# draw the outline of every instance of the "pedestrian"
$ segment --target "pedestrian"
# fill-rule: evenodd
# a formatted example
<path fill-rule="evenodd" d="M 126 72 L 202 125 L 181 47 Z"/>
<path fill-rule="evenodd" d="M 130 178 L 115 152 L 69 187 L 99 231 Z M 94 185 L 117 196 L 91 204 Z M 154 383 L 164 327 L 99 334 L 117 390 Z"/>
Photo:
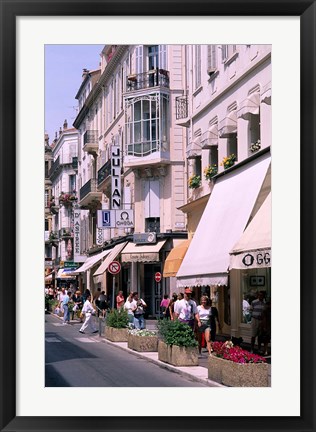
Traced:
<path fill-rule="evenodd" d="M 181 322 L 187 323 L 194 331 L 194 323 L 196 318 L 198 323 L 200 322 L 199 315 L 198 315 L 196 303 L 191 299 L 192 289 L 187 287 L 184 292 L 184 299 L 180 300 L 175 303 L 174 311 L 175 319 L 177 319 Z"/>
<path fill-rule="evenodd" d="M 72 300 L 74 304 L 73 310 L 72 313 L 72 319 L 74 319 L 74 315 L 75 313 L 77 314 L 81 311 L 83 304 L 83 302 L 80 290 L 77 290 L 73 296 L 72 295 Z M 82 322 L 81 318 L 80 321 Z"/>
<path fill-rule="evenodd" d="M 161 301 L 160 306 L 162 312 L 163 318 L 167 318 L 170 317 L 169 309 L 169 305 L 170 301 L 168 294 L 165 294 L 163 300 Z"/>
<path fill-rule="evenodd" d="M 147 305 L 143 299 L 139 297 L 138 293 L 134 291 L 134 300 L 136 303 L 136 308 L 134 311 L 134 325 L 136 329 L 141 329 L 141 330 L 145 328 L 145 321 L 144 317 L 145 309 Z"/>
<path fill-rule="evenodd" d="M 97 316 L 99 316 L 100 310 L 99 298 L 101 294 L 101 288 L 98 288 L 96 292 L 93 297 L 93 304 L 95 305 L 97 312 Z"/>
<path fill-rule="evenodd" d="M 85 320 L 79 331 L 79 333 L 84 334 L 86 329 L 89 327 L 93 328 L 92 329 L 92 333 L 97 333 L 98 331 L 95 326 L 93 321 L 93 317 L 95 314 L 95 310 L 92 305 L 91 302 L 91 295 L 88 295 L 86 301 L 85 301 L 82 309 L 81 314 L 85 316 Z"/>
<path fill-rule="evenodd" d="M 54 299 L 54 291 L 52 286 L 50 285 L 48 289 L 48 295 L 50 300 Z"/>
<path fill-rule="evenodd" d="M 266 303 L 266 306 L 263 312 L 262 323 L 261 336 L 260 334 L 261 341 L 264 345 L 263 355 L 268 357 L 268 345 L 271 341 L 271 302 L 269 299 Z"/>
<path fill-rule="evenodd" d="M 258 298 L 252 301 L 250 309 L 251 315 L 251 352 L 254 353 L 254 347 L 256 338 L 258 337 L 258 351 L 261 352 L 261 345 L 260 334 L 262 327 L 262 322 L 264 311 L 266 306 L 264 301 L 265 293 L 264 291 L 259 291 Z"/>
<path fill-rule="evenodd" d="M 107 298 L 105 294 L 105 291 L 101 291 L 101 293 L 98 299 L 99 303 L 99 309 L 101 312 L 103 318 L 105 315 L 106 311 L 108 308 Z"/>
<path fill-rule="evenodd" d="M 70 320 L 69 305 L 71 292 L 70 291 L 63 296 L 62 304 L 63 314 L 64 312 L 63 319 L 63 324 L 70 324 Z"/>
<path fill-rule="evenodd" d="M 117 296 L 116 297 L 116 305 L 117 309 L 119 309 L 124 306 L 125 299 L 123 293 L 123 291 L 119 291 Z"/>
<path fill-rule="evenodd" d="M 89 295 L 90 297 L 91 295 L 91 293 L 89 289 L 85 289 L 84 293 L 83 291 L 83 297 L 82 295 L 83 299 L 83 302 L 85 302 Z"/>
<path fill-rule="evenodd" d="M 202 346 L 202 336 L 204 333 L 205 340 L 209 354 L 211 354 L 212 349 L 211 344 L 211 318 L 210 320 L 211 309 L 209 297 L 205 295 L 203 295 L 200 300 L 200 305 L 196 307 L 198 312 L 199 317 L 199 321 L 197 323 L 197 333 L 199 348 L 199 354 L 201 354 Z"/>
<path fill-rule="evenodd" d="M 212 306 L 212 301 L 213 300 L 209 299 L 210 309 L 210 326 L 211 330 L 210 335 L 211 335 L 210 340 L 211 338 L 211 343 L 215 341 L 216 339 L 217 329 L 217 325 L 220 331 L 222 329 L 221 324 L 219 319 L 219 315 L 218 310 L 215 306 Z"/>
<path fill-rule="evenodd" d="M 174 308 L 176 301 L 177 303 L 178 297 L 177 293 L 173 293 L 172 296 L 171 301 L 170 299 L 168 310 L 169 308 L 169 315 L 171 320 L 174 320 Z"/>
<path fill-rule="evenodd" d="M 127 310 L 128 315 L 129 323 L 131 327 L 134 327 L 135 323 L 134 322 L 134 311 L 136 310 L 137 306 L 136 302 L 134 299 L 134 294 L 135 293 L 131 292 L 128 297 L 124 305 L 124 309 Z"/>

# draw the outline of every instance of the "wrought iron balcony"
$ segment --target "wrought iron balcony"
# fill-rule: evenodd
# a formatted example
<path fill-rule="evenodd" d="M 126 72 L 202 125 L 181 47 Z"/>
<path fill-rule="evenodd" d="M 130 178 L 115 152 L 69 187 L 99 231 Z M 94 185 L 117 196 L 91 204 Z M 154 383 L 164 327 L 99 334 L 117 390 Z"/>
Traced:
<path fill-rule="evenodd" d="M 93 178 L 88 181 L 80 190 L 80 203 L 79 201 L 80 206 L 87 206 L 92 203 L 96 201 L 100 201 L 102 198 L 102 192 L 97 191 L 97 179 Z"/>
<path fill-rule="evenodd" d="M 176 120 L 186 119 L 188 116 L 188 97 L 186 96 L 179 96 L 177 97 L 176 98 Z"/>
<path fill-rule="evenodd" d="M 89 130 L 84 133 L 83 140 L 83 150 L 89 154 L 96 154 L 98 151 L 98 131 L 96 130 Z"/>
<path fill-rule="evenodd" d="M 73 237 L 73 235 L 72 231 L 70 227 L 64 227 L 59 230 L 59 237 L 62 238 L 69 238 Z"/>
<path fill-rule="evenodd" d="M 54 243 L 58 242 L 59 237 L 58 236 L 58 232 L 54 231 L 50 231 L 49 234 L 49 236 L 47 240 L 46 239 L 46 243 Z"/>
<path fill-rule="evenodd" d="M 111 173 L 111 160 L 108 160 L 98 171 L 98 186 L 100 186 L 106 179 L 110 177 Z"/>
<path fill-rule="evenodd" d="M 149 71 L 137 74 L 129 75 L 127 78 L 127 90 L 128 92 L 150 88 L 160 86 L 160 87 L 169 88 L 169 71 L 162 69 L 157 68 Z"/>
<path fill-rule="evenodd" d="M 60 156 L 58 156 L 56 160 L 53 163 L 49 171 L 49 176 L 51 180 L 54 180 L 55 176 L 58 174 L 60 167 Z"/>

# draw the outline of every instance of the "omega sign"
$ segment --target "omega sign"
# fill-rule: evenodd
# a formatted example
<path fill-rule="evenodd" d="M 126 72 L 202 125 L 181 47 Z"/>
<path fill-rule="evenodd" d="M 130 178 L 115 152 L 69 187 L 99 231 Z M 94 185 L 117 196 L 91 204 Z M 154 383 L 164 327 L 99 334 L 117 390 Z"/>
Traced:
<path fill-rule="evenodd" d="M 111 174 L 112 172 L 111 179 L 111 209 L 121 209 L 121 163 L 120 150 L 120 146 L 114 143 L 111 148 L 112 152 L 111 161 Z"/>

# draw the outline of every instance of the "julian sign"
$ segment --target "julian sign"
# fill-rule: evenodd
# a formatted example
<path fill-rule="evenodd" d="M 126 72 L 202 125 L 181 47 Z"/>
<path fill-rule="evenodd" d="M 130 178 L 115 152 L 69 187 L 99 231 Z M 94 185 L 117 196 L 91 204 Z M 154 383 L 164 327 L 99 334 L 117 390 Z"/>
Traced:
<path fill-rule="evenodd" d="M 112 153 L 111 160 L 111 209 L 121 209 L 121 163 L 120 146 L 116 143 L 111 146 Z"/>

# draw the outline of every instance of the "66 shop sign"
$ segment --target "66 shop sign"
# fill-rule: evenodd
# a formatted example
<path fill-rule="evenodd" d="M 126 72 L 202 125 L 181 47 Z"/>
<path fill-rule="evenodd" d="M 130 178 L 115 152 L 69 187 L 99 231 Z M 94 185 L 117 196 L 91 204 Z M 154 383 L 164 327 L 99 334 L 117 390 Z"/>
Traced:
<path fill-rule="evenodd" d="M 252 251 L 245 253 L 236 255 L 232 255 L 231 260 L 231 268 L 237 268 L 242 269 L 271 267 L 271 249 L 265 250 Z"/>

